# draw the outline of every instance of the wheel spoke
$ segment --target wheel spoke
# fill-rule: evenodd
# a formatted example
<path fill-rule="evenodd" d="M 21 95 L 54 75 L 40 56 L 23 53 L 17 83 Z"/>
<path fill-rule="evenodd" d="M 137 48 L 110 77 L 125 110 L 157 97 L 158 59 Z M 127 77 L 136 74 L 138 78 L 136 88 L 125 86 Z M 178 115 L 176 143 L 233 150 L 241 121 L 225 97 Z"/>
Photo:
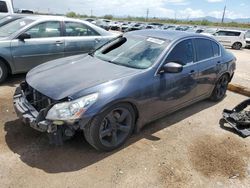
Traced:
<path fill-rule="evenodd" d="M 115 123 L 116 121 L 116 120 L 112 113 L 109 113 L 107 116 L 107 118 L 111 124 Z"/>
<path fill-rule="evenodd" d="M 106 136 L 109 136 L 110 135 L 112 130 L 111 129 L 108 129 L 101 131 L 100 135 L 101 137 L 102 138 Z"/>
<path fill-rule="evenodd" d="M 114 145 L 116 145 L 117 141 L 117 133 L 118 132 L 114 131 L 112 133 L 112 138 L 111 143 Z"/>
<path fill-rule="evenodd" d="M 123 122 L 125 120 L 129 113 L 126 111 L 122 111 L 122 112 L 119 118 L 118 117 L 118 122 Z"/>
<path fill-rule="evenodd" d="M 123 132 L 129 132 L 130 128 L 129 126 L 123 125 L 119 123 L 117 123 L 117 129 Z"/>

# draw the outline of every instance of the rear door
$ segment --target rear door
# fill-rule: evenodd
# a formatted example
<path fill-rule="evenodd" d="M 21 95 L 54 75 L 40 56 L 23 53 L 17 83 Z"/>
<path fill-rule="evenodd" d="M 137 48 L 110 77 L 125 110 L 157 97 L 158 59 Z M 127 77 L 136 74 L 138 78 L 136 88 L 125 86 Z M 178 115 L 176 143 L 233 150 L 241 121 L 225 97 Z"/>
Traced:
<path fill-rule="evenodd" d="M 218 72 L 220 68 L 222 62 L 221 55 L 220 46 L 215 42 L 211 40 L 203 38 L 195 38 L 194 41 L 196 52 L 196 64 L 199 72 L 197 80 L 198 85 L 197 86 L 197 96 L 202 98 L 204 96 L 209 95 L 212 91 L 217 78 Z"/>
<path fill-rule="evenodd" d="M 54 59 L 64 57 L 64 40 L 61 34 L 61 22 L 57 21 L 46 21 L 48 22 L 43 22 L 36 25 L 27 30 L 25 33 L 29 34 L 31 38 L 23 41 L 16 39 L 12 40 L 11 45 L 11 50 L 15 66 L 18 72 L 25 72 L 36 66 L 40 64 Z"/>
<path fill-rule="evenodd" d="M 64 25 L 65 47 L 65 56 L 76 55 L 76 54 L 87 53 L 93 50 L 98 47 L 102 44 L 102 36 L 93 29 L 83 23 L 79 22 L 65 21 Z"/>

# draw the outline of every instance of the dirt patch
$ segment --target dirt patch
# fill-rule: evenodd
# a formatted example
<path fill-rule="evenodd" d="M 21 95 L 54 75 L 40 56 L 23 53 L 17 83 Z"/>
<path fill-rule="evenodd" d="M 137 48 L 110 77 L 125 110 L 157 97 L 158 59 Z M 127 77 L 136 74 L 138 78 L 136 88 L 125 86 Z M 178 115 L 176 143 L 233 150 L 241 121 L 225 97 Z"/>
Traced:
<path fill-rule="evenodd" d="M 220 176 L 228 178 L 238 178 L 242 179 L 245 178 L 247 169 L 247 163 L 246 161 L 250 153 L 247 147 L 244 143 L 229 136 L 227 137 L 219 137 L 206 135 L 195 140 L 195 142 L 191 145 L 189 149 L 189 153 L 190 159 L 194 168 L 199 172 L 208 177 L 215 177 Z"/>
<path fill-rule="evenodd" d="M 178 165 L 180 164 L 175 165 L 175 169 L 173 166 L 174 165 L 167 165 L 163 163 L 163 165 L 162 163 L 158 172 L 159 174 L 159 180 L 164 186 L 174 188 L 184 187 L 190 179 L 186 173 L 184 173 L 183 169 L 177 169 L 176 167 L 180 168 L 183 167 Z"/>

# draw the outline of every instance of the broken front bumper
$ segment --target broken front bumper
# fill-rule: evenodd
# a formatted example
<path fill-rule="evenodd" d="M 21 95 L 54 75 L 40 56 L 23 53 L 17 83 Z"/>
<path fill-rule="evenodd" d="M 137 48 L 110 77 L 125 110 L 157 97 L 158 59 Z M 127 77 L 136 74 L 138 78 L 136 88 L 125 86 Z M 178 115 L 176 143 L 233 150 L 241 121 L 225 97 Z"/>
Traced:
<path fill-rule="evenodd" d="M 13 98 L 14 108 L 18 117 L 26 124 L 30 125 L 33 128 L 41 132 L 52 132 L 56 131 L 56 126 L 52 124 L 53 123 L 47 120 L 42 120 L 42 119 L 44 116 L 44 111 L 42 111 L 38 112 L 27 100 L 20 86 L 16 90 Z"/>

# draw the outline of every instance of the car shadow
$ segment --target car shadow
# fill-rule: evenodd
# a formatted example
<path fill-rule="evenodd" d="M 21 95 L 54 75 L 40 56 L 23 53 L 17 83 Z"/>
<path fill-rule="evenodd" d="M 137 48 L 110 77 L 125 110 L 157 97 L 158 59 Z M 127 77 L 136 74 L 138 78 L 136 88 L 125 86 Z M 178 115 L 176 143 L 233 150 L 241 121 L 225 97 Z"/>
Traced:
<path fill-rule="evenodd" d="M 149 124 L 142 129 L 140 133 L 134 135 L 127 141 L 123 147 L 111 152 L 103 152 L 97 151 L 90 146 L 85 140 L 82 133 L 78 133 L 69 141 L 65 142 L 63 146 L 53 146 L 49 145 L 47 136 L 43 133 L 36 131 L 24 124 L 19 120 L 10 121 L 5 123 L 4 127 L 6 132 L 5 138 L 8 146 L 13 152 L 19 155 L 21 160 L 26 164 L 32 167 L 43 170 L 48 173 L 55 173 L 76 171 L 82 169 L 118 152 L 119 151 L 144 138 L 153 141 L 157 141 L 161 139 L 153 135 L 153 134 L 174 124 L 203 110 L 211 107 L 217 103 L 206 101 L 199 102 Z"/>
<path fill-rule="evenodd" d="M 18 84 L 20 84 L 24 79 L 25 81 L 25 78 L 26 74 L 15 74 L 17 75 L 12 75 L 7 78 L 6 81 L 1 84 L 0 85 L 1 86 L 17 87 L 15 86 Z"/>

